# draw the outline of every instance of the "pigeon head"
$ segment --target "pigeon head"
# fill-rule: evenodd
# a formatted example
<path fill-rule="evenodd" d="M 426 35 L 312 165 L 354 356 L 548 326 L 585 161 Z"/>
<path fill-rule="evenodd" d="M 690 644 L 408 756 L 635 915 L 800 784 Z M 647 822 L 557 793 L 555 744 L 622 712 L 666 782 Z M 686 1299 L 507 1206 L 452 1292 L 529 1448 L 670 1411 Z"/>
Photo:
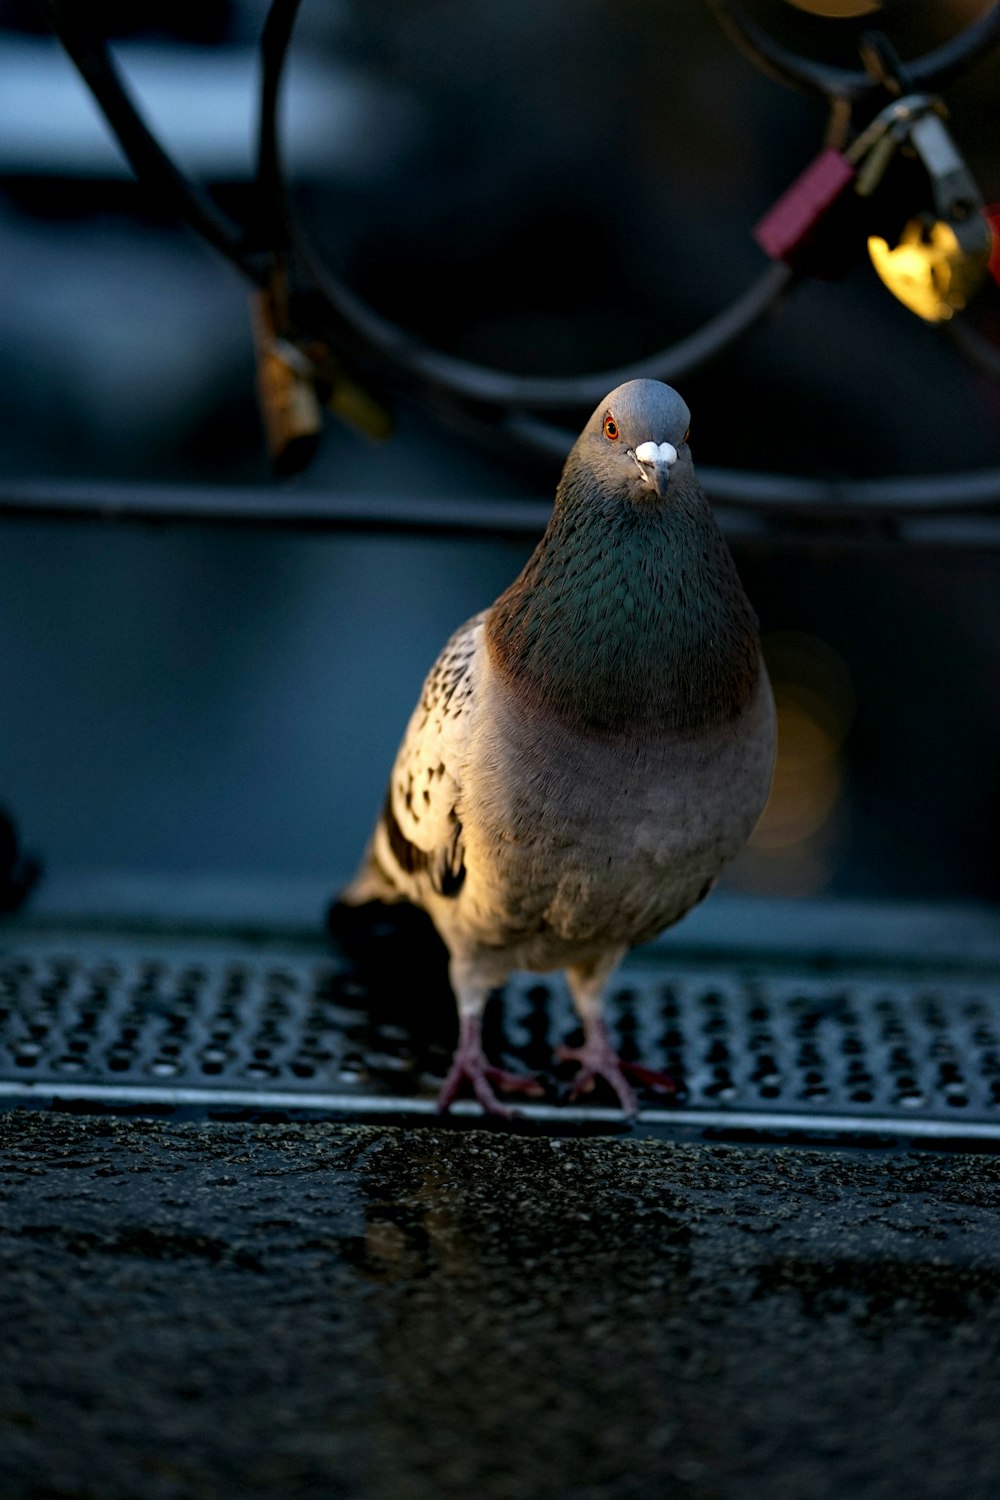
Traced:
<path fill-rule="evenodd" d="M 487 642 L 495 668 L 523 703 L 564 716 L 591 730 L 633 733 L 693 732 L 737 716 L 755 690 L 759 673 L 756 622 L 728 549 L 695 474 L 687 441 L 690 412 L 676 391 L 656 380 L 634 380 L 617 387 L 596 407 L 566 460 L 548 527 L 521 573 L 488 612 Z"/>
<path fill-rule="evenodd" d="M 589 470 L 605 492 L 624 493 L 637 502 L 665 499 L 673 480 L 691 472 L 691 457 L 687 443 L 691 419 L 688 407 L 675 390 L 659 381 L 639 378 L 616 387 L 595 409 L 576 443 L 570 460 Z"/>

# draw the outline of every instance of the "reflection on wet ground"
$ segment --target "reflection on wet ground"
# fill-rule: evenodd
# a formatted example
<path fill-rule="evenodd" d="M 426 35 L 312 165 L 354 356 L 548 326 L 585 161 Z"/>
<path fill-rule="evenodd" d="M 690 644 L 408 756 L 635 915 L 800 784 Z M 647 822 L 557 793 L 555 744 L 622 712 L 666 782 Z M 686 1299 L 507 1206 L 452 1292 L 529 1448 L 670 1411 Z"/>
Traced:
<path fill-rule="evenodd" d="M 994 1157 L 761 1149 L 624 1140 L 533 1139 L 484 1131 L 422 1131 L 313 1124 L 187 1124 L 12 1112 L 0 1117 L 0 1316 L 7 1352 L 0 1368 L 0 1491 L 7 1500 L 208 1497 L 542 1500 L 630 1500 L 662 1492 L 695 1499 L 870 1497 L 995 1497 L 1000 1476 L 1000 1160 Z"/>

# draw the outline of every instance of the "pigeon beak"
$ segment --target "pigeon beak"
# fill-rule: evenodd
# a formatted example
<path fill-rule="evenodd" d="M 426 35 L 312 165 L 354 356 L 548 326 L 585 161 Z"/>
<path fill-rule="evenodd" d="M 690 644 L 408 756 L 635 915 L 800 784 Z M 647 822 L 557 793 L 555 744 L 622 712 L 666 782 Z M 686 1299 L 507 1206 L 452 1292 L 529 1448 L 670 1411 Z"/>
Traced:
<path fill-rule="evenodd" d="M 650 440 L 639 445 L 633 452 L 643 482 L 651 487 L 661 499 L 666 496 L 672 468 L 678 457 L 677 449 L 668 442 L 657 444 Z"/>

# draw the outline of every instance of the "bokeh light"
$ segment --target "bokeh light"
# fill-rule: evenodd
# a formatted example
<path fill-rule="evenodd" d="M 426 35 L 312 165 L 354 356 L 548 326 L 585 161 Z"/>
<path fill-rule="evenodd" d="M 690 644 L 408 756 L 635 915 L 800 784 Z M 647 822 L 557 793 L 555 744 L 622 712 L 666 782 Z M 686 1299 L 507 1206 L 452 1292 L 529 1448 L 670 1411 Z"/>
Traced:
<path fill-rule="evenodd" d="M 854 716 L 855 698 L 850 672 L 840 655 L 818 637 L 800 632 L 775 632 L 764 637 L 763 647 L 775 696 L 778 726 L 778 747 L 771 797 L 746 850 L 731 873 L 730 883 L 744 890 L 791 896 L 820 894 L 829 884 L 833 873 L 837 845 L 846 828 L 844 746 Z"/>
<path fill-rule="evenodd" d="M 788 0 L 797 9 L 825 18 L 854 18 L 871 13 L 881 8 L 881 0 Z"/>

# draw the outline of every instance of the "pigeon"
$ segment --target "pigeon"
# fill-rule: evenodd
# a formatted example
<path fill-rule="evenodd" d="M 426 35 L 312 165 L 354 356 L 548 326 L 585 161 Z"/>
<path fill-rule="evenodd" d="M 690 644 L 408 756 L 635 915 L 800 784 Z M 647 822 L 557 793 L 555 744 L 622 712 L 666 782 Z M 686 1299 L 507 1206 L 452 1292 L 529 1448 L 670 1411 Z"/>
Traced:
<path fill-rule="evenodd" d="M 484 1054 L 482 1022 L 487 999 L 514 971 L 563 971 L 583 1033 L 582 1045 L 559 1052 L 575 1066 L 570 1097 L 608 1085 L 626 1116 L 638 1113 L 634 1082 L 667 1088 L 670 1080 L 617 1055 L 603 1014 L 604 991 L 627 950 L 659 935 L 704 899 L 749 838 L 769 795 L 775 751 L 775 707 L 759 644 L 757 620 L 692 465 L 688 407 L 677 392 L 659 380 L 639 379 L 619 385 L 598 405 L 566 458 L 547 529 L 518 577 L 493 603 L 454 632 L 429 672 L 395 760 L 385 801 L 355 876 L 339 896 L 341 905 L 407 901 L 427 912 L 447 950 L 449 978 L 458 1009 L 459 1039 L 437 1106 L 444 1112 L 467 1089 L 491 1116 L 512 1113 L 499 1094 L 539 1092 L 538 1079 L 500 1069 Z"/>

